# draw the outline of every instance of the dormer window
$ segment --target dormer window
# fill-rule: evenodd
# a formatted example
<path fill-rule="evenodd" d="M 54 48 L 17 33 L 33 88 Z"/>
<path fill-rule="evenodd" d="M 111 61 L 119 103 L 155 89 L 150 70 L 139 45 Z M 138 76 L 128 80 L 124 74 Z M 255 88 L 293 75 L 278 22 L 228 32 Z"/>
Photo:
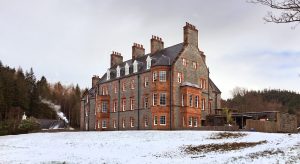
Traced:
<path fill-rule="evenodd" d="M 107 73 L 107 80 L 110 80 L 110 70 L 108 68 Z"/>
<path fill-rule="evenodd" d="M 117 73 L 117 77 L 120 77 L 120 67 L 118 65 L 116 69 Z"/>
<path fill-rule="evenodd" d="M 151 59 L 149 55 L 146 60 L 147 64 L 146 69 L 150 69 L 151 67 Z"/>
<path fill-rule="evenodd" d="M 125 75 L 128 75 L 129 73 L 129 67 L 128 63 L 126 63 L 125 68 Z"/>
<path fill-rule="evenodd" d="M 138 70 L 138 64 L 136 59 L 133 64 L 133 73 L 136 73 Z"/>

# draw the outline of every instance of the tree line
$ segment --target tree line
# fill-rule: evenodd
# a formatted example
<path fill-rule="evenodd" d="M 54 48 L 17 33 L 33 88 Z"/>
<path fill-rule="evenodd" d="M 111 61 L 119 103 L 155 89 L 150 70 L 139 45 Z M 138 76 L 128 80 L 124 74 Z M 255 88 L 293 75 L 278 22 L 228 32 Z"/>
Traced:
<path fill-rule="evenodd" d="M 233 89 L 232 94 L 233 98 L 225 100 L 222 101 L 222 106 L 225 107 L 236 110 L 241 113 L 245 112 L 249 112 L 272 111 L 277 111 L 286 112 L 292 114 L 296 114 L 298 118 L 299 121 L 300 119 L 300 94 L 293 91 L 282 90 L 278 89 L 268 89 L 256 91 L 252 90 L 250 91 L 244 88 L 240 88 L 236 87 L 238 88 Z"/>
<path fill-rule="evenodd" d="M 232 94 L 233 98 L 223 101 L 223 105 L 227 107 L 235 109 L 241 112 L 254 111 L 260 111 L 277 110 L 285 112 L 293 113 L 300 112 L 300 94 L 292 91 L 283 90 L 269 89 L 254 91 L 255 90 L 248 91 L 248 90 L 244 88 L 240 88 L 236 87 L 232 92 Z"/>
<path fill-rule="evenodd" d="M 46 104 L 42 103 L 41 99 L 45 99 L 51 101 L 55 104 L 61 106 L 61 110 L 65 115 L 69 121 L 70 126 L 76 128 L 80 126 L 80 101 L 81 91 L 78 85 L 74 86 L 73 85 L 65 86 L 59 82 L 51 84 L 47 81 L 46 77 L 42 76 L 41 79 L 37 80 L 32 68 L 28 71 L 23 72 L 22 68 L 15 69 L 8 66 L 4 66 L 0 60 L 0 121 L 15 120 L 20 120 L 24 112 L 29 116 L 42 119 L 58 119 L 56 112 L 52 109 Z"/>

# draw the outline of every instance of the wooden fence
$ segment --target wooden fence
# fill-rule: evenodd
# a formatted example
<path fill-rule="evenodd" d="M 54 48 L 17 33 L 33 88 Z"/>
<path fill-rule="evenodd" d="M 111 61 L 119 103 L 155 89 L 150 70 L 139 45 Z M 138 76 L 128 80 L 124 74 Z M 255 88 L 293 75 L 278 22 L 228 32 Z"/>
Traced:
<path fill-rule="evenodd" d="M 265 132 L 269 132 L 274 133 L 278 131 L 277 124 L 276 122 L 272 121 L 268 121 L 252 120 L 246 120 L 246 125 L 245 129 L 249 131 Z"/>

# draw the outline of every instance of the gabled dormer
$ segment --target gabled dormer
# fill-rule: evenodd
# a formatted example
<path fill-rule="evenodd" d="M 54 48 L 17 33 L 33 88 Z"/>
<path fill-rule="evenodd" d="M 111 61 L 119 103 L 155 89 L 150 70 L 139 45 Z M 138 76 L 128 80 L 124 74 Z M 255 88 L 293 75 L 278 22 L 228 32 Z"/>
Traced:
<path fill-rule="evenodd" d="M 146 69 L 150 69 L 151 67 L 151 59 L 150 55 L 149 55 L 146 60 Z"/>
<path fill-rule="evenodd" d="M 117 78 L 120 77 L 120 66 L 118 65 L 116 69 L 117 73 Z"/>
<path fill-rule="evenodd" d="M 129 73 L 129 66 L 127 62 L 125 65 L 125 75 L 128 75 Z"/>
<path fill-rule="evenodd" d="M 136 59 L 133 64 L 133 73 L 137 73 L 138 71 L 138 63 Z"/>

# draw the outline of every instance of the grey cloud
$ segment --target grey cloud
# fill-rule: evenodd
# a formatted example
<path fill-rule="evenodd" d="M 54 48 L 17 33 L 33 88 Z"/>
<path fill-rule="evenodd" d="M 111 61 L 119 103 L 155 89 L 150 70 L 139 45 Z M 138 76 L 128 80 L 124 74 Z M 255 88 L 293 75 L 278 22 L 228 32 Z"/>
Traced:
<path fill-rule="evenodd" d="M 90 0 L 86 1 L 80 0 L 47 0 L 43 1 L 35 0 L 0 0 L 0 59 L 5 64 L 16 67 L 20 66 L 27 70 L 32 66 L 38 76 L 44 75 L 52 82 L 59 80 L 66 83 L 79 83 L 81 87 L 90 87 L 91 76 L 95 74 L 101 75 L 105 72 L 109 64 L 109 54 L 114 50 L 121 52 L 126 60 L 131 57 L 131 46 L 133 42 L 143 43 L 149 53 L 150 36 L 154 34 L 162 37 L 167 47 L 182 42 L 182 27 L 186 21 L 196 25 L 199 30 L 199 45 L 201 50 L 205 52 L 212 77 L 218 86 L 222 89 L 224 98 L 230 97 L 230 90 L 236 86 L 241 86 L 256 89 L 262 89 L 266 87 L 286 88 L 300 91 L 295 84 L 300 79 L 292 76 L 292 71 L 300 73 L 297 63 L 288 60 L 299 61 L 300 49 L 298 45 L 300 41 L 299 27 L 294 30 L 290 29 L 291 25 L 285 24 L 280 25 L 264 23 L 262 19 L 268 9 L 262 6 L 250 4 L 245 1 L 229 0 L 224 1 L 216 0 L 192 0 L 186 1 L 162 0 L 142 1 L 136 0 L 120 1 L 114 0 L 104 1 Z M 265 54 L 287 52 L 296 54 L 284 58 Z M 276 73 L 282 76 L 289 75 L 284 78 L 276 79 Z M 264 70 L 257 69 L 264 66 Z M 284 83 L 290 85 L 280 85 Z"/>

